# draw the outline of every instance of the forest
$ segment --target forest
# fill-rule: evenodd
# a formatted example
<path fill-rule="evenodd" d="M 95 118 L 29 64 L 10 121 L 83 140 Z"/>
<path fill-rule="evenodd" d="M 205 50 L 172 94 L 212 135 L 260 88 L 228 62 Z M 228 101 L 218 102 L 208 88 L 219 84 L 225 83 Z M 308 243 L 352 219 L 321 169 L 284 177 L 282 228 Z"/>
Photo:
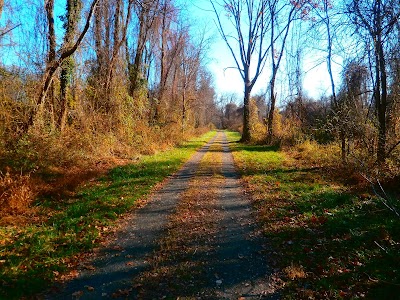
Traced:
<path fill-rule="evenodd" d="M 0 246 L 12 248 L 11 236 L 31 226 L 51 221 L 67 205 L 78 189 L 129 164 L 140 164 L 148 155 L 162 156 L 175 147 L 199 148 L 200 142 L 193 139 L 215 129 L 239 132 L 243 147 L 268 147 L 263 149 L 277 149 L 304 167 L 320 168 L 325 175 L 337 179 L 360 195 L 371 194 L 395 220 L 399 220 L 400 170 L 400 2 L 396 0 L 215 0 L 204 1 L 152 0 L 44 0 L 0 1 L 0 232 L 4 239 Z M 218 91 L 216 79 L 209 67 L 215 39 L 221 40 L 235 65 L 220 68 L 234 69 L 240 76 L 243 94 L 238 95 Z M 152 178 L 145 170 L 143 193 L 148 191 L 181 165 L 191 155 L 188 149 L 178 155 Z M 304 87 L 307 71 L 322 65 L 328 88 L 318 97 L 309 95 Z M 209 28 L 199 28 L 188 13 L 187 6 L 203 6 L 217 37 L 210 37 Z M 252 167 L 235 156 L 246 180 L 246 172 Z M 258 165 L 268 168 L 266 157 Z M 263 89 L 255 90 L 254 86 L 262 81 Z M 317 57 L 310 68 L 310 55 Z M 78 244 L 71 253 L 85 246 Z M 9 262 L 1 258 L 0 267 Z M 122 209 L 130 208 L 133 202 L 124 205 Z M 145 195 L 137 191 L 136 198 Z M 249 188 L 255 188 L 249 179 Z"/>
<path fill-rule="evenodd" d="M 37 188 L 41 188 L 39 182 L 29 183 L 39 173 L 63 174 L 78 168 L 82 171 L 100 164 L 166 149 L 187 137 L 208 128 L 215 123 L 216 109 L 212 76 L 205 66 L 208 42 L 201 32 L 195 38 L 191 38 L 190 27 L 180 15 L 180 11 L 173 1 L 93 1 L 89 4 L 79 0 L 66 2 L 65 15 L 58 15 L 61 3 L 34 1 L 28 16 L 22 16 L 35 21 L 30 23 L 24 39 L 9 36 L 22 25 L 14 16 L 25 12 L 23 3 L 1 3 L 2 18 L 8 20 L 2 29 L 3 49 L 11 46 L 16 59 L 4 58 L 4 64 L 1 68 L 1 138 L 2 192 L 2 210 L 18 210 L 10 197 L 33 198 Z M 15 40 L 22 40 L 25 44 L 15 45 Z M 26 185 L 24 192 L 19 188 Z"/>

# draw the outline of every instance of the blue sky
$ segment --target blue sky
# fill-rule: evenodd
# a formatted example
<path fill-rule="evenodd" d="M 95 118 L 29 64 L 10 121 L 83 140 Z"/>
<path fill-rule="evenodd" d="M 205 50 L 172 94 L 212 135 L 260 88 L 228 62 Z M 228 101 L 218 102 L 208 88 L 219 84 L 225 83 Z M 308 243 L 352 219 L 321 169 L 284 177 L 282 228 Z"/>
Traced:
<path fill-rule="evenodd" d="M 235 64 L 231 54 L 224 42 L 221 38 L 214 22 L 215 16 L 209 0 L 177 0 L 178 4 L 183 8 L 183 13 L 189 21 L 192 27 L 193 33 L 205 31 L 211 41 L 210 48 L 208 54 L 207 66 L 214 76 L 214 82 L 218 94 L 231 93 L 237 93 L 240 99 L 243 94 L 243 82 L 237 70 L 232 68 Z M 304 69 L 308 71 L 305 75 L 303 81 L 304 89 L 311 97 L 318 98 L 322 95 L 330 93 L 329 80 L 324 61 L 323 53 L 309 52 L 305 58 L 303 65 Z M 23 8 L 13 10 L 13 22 L 22 24 L 9 39 L 3 39 L 2 44 L 8 44 L 15 42 L 17 45 L 23 41 L 38 47 L 44 47 L 33 36 L 40 33 L 41 28 L 30 28 L 28 17 L 32 18 L 32 10 L 36 9 L 35 3 L 39 3 L 39 0 L 12 0 L 14 6 Z M 19 51 L 16 56 L 15 49 L 9 48 L 10 51 L 6 52 L 4 47 L 2 55 L 3 62 L 8 61 L 13 61 L 16 63 L 24 63 L 24 60 L 33 60 L 29 52 Z M 266 68 L 263 75 L 260 77 L 253 90 L 253 94 L 262 92 L 267 89 L 269 79 L 268 68 Z M 65 0 L 55 0 L 55 16 L 60 15 L 65 6 Z M 336 65 L 336 73 L 339 74 L 340 68 Z M 2 22 L 3 26 L 6 18 L 3 15 Z M 61 24 L 56 16 L 59 28 Z M 284 78 L 280 81 L 285 83 Z"/>
<path fill-rule="evenodd" d="M 222 94 L 234 92 L 241 96 L 243 95 L 243 82 L 237 70 L 228 68 L 236 66 L 232 56 L 225 43 L 221 38 L 215 24 L 215 15 L 209 0 L 179 0 L 188 10 L 188 15 L 192 21 L 192 25 L 196 27 L 206 27 L 212 39 L 212 45 L 209 52 L 210 61 L 208 64 L 209 69 L 214 75 L 217 92 Z M 303 67 L 305 71 L 303 83 L 304 90 L 310 96 L 317 99 L 324 95 L 330 95 L 330 83 L 325 61 L 324 53 L 310 50 L 313 46 L 311 45 L 304 58 Z M 259 78 L 253 90 L 253 94 L 264 92 L 268 86 L 269 79 L 268 68 L 266 68 L 263 75 Z M 340 65 L 334 65 L 336 79 L 339 79 Z M 285 80 L 282 77 L 281 82 Z"/>

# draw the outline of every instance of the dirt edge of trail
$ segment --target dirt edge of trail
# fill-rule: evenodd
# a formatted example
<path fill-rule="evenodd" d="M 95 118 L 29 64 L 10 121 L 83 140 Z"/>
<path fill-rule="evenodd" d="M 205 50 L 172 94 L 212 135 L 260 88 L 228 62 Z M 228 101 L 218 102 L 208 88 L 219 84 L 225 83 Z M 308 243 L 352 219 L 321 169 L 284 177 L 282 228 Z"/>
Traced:
<path fill-rule="evenodd" d="M 75 278 L 63 284 L 54 286 L 51 291 L 43 298 L 48 299 L 95 299 L 117 297 L 119 292 L 122 296 L 132 289 L 132 279 L 149 267 L 147 257 L 157 248 L 157 242 L 165 230 L 165 226 L 170 215 L 174 213 L 181 193 L 187 189 L 188 183 L 195 173 L 202 158 L 214 141 L 217 135 L 216 135 L 192 156 L 179 171 L 170 177 L 159 190 L 150 195 L 143 206 L 126 215 L 117 225 L 118 230 L 107 238 L 100 250 L 86 260 L 81 262 Z"/>
<path fill-rule="evenodd" d="M 270 282 L 271 270 L 268 265 L 266 241 L 258 227 L 250 199 L 245 195 L 240 178 L 235 168 L 232 154 L 225 133 L 219 132 L 184 165 L 180 171 L 169 179 L 160 190 L 152 195 L 146 205 L 129 214 L 120 224 L 121 229 L 113 240 L 91 260 L 83 263 L 78 277 L 65 284 L 62 288 L 48 295 L 47 299 L 205 299 L 279 299 L 278 289 Z"/>

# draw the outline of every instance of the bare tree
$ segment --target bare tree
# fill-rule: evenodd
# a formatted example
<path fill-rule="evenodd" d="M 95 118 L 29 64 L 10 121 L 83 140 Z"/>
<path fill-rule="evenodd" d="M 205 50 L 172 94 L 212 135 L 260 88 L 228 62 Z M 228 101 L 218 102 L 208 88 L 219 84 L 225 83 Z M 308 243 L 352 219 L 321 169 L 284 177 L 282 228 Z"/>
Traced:
<path fill-rule="evenodd" d="M 266 42 L 266 37 L 271 25 L 270 15 L 268 13 L 268 1 L 264 0 L 259 1 L 253 0 L 225 0 L 221 2 L 210 0 L 217 19 L 217 26 L 222 37 L 229 49 L 233 57 L 236 64 L 236 69 L 239 71 L 244 83 L 244 92 L 243 127 L 242 142 L 250 142 L 251 136 L 249 121 L 250 113 L 250 102 L 251 92 L 265 65 L 267 55 L 271 45 Z M 234 29 L 234 33 L 228 32 L 222 18 L 221 13 L 225 14 Z M 251 68 L 255 64 L 255 71 Z"/>
<path fill-rule="evenodd" d="M 387 123 L 389 112 L 388 85 L 388 66 L 387 61 L 389 48 L 388 44 L 393 33 L 399 21 L 400 15 L 400 5 L 398 1 L 394 0 L 375 0 L 371 1 L 359 0 L 353 0 L 348 5 L 348 13 L 351 21 L 355 27 L 355 30 L 365 43 L 366 49 L 371 58 L 374 90 L 373 95 L 378 124 L 377 162 L 381 165 L 385 162 L 387 154 Z M 372 49 L 368 46 L 372 44 Z"/>
<path fill-rule="evenodd" d="M 165 122 L 165 117 L 162 112 L 162 106 L 166 104 L 164 97 L 168 87 L 168 80 L 173 72 L 173 67 L 176 59 L 178 59 L 188 37 L 188 31 L 185 25 L 184 25 L 178 21 L 178 10 L 174 5 L 171 0 L 164 0 L 161 8 L 160 15 L 159 40 L 159 47 L 158 51 L 159 57 L 159 80 L 157 92 L 157 98 L 158 102 L 155 107 L 155 113 L 153 121 L 161 123 Z"/>
<path fill-rule="evenodd" d="M 273 0 L 268 2 L 268 8 L 271 20 L 271 26 L 269 39 L 270 39 L 271 69 L 271 78 L 269 83 L 270 91 L 270 107 L 268 115 L 267 124 L 268 131 L 267 134 L 267 142 L 271 144 L 273 135 L 273 121 L 276 103 L 276 93 L 275 88 L 276 80 L 286 45 L 287 39 L 292 23 L 296 17 L 296 12 L 300 10 L 302 6 L 302 4 L 296 6 L 285 1 Z"/>
<path fill-rule="evenodd" d="M 31 113 L 26 129 L 28 129 L 34 122 L 38 107 L 40 111 L 40 109 L 43 105 L 48 91 L 51 85 L 54 76 L 57 71 L 62 65 L 64 61 L 75 53 L 82 41 L 88 30 L 90 26 L 90 21 L 99 0 L 93 0 L 93 1 L 90 7 L 88 15 L 86 19 L 85 25 L 83 29 L 80 33 L 77 39 L 72 43 L 70 47 L 62 48 L 56 57 L 52 62 L 47 64 L 45 72 L 43 76 L 43 81 L 36 104 L 37 108 Z"/>
<path fill-rule="evenodd" d="M 112 98 L 113 91 L 116 86 L 114 80 L 117 70 L 120 57 L 120 53 L 126 43 L 127 31 L 131 18 L 133 1 L 129 0 L 126 9 L 124 6 L 124 1 L 120 0 L 100 0 L 99 7 L 96 12 L 95 16 L 93 37 L 95 42 L 96 64 L 94 74 L 95 81 L 94 86 L 96 91 L 95 104 L 96 109 L 106 112 L 110 112 L 115 103 Z"/>
<path fill-rule="evenodd" d="M 135 3 L 135 9 L 138 19 L 138 34 L 135 47 L 134 54 L 134 58 L 132 63 L 128 42 L 128 39 L 126 45 L 126 52 L 128 65 L 129 79 L 130 82 L 129 93 L 132 97 L 135 92 L 139 87 L 141 82 L 145 76 L 143 68 L 143 64 L 144 56 L 146 48 L 146 44 L 149 40 L 153 28 L 157 18 L 156 17 L 159 11 L 159 6 L 160 0 L 155 1 L 151 0 L 145 0 L 140 3 Z"/>
<path fill-rule="evenodd" d="M 337 33 L 345 28 L 340 26 L 345 24 L 338 20 L 338 10 L 339 6 L 335 7 L 331 0 L 321 0 L 314 2 L 311 1 L 305 5 L 305 14 L 303 14 L 303 18 L 307 20 L 312 20 L 312 25 L 311 27 L 318 37 L 314 38 L 323 41 L 323 49 L 319 49 L 325 52 L 326 69 L 329 77 L 331 96 L 331 104 L 334 113 L 339 114 L 342 110 L 343 99 L 339 101 L 337 93 L 337 83 L 335 83 L 333 66 L 334 66 L 335 47 L 339 38 L 338 38 Z M 346 139 L 345 124 L 341 122 L 341 118 L 338 114 L 335 118 L 334 126 L 338 131 L 340 141 L 342 162 L 346 162 Z M 343 94 L 342 92 L 341 98 L 343 98 Z"/>

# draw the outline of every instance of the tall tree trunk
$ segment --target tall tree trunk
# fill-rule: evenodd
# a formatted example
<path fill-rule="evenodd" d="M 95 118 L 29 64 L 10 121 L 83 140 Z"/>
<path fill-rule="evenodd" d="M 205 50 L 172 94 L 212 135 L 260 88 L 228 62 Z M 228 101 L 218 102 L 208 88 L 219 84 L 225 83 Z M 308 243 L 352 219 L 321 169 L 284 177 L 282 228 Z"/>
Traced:
<path fill-rule="evenodd" d="M 250 120 L 250 104 L 251 90 L 252 88 L 248 72 L 246 72 L 245 81 L 244 99 L 243 114 L 243 130 L 242 134 L 241 141 L 242 142 L 246 143 L 251 141 Z"/>
<path fill-rule="evenodd" d="M 375 23 L 376 29 L 376 34 L 374 38 L 374 42 L 376 73 L 376 85 L 375 96 L 378 118 L 378 139 L 377 156 L 377 160 L 380 166 L 385 162 L 386 156 L 386 122 L 387 100 L 387 82 L 386 65 L 383 46 L 382 35 L 382 14 L 381 2 L 382 1 L 378 0 L 374 8 Z"/>
<path fill-rule="evenodd" d="M 182 98 L 182 129 L 182 135 L 185 131 L 186 115 L 186 82 L 183 87 Z"/>
<path fill-rule="evenodd" d="M 293 7 L 287 17 L 287 22 L 285 27 L 283 31 L 275 35 L 275 24 L 279 15 L 279 10 L 276 6 L 278 2 L 273 2 L 275 3 L 270 4 L 271 24 L 270 50 L 271 55 L 272 67 L 272 75 L 270 83 L 270 108 L 267 125 L 268 129 L 267 136 L 267 143 L 271 143 L 273 138 L 273 123 L 275 111 L 276 101 L 275 87 L 276 79 L 277 75 L 286 45 L 286 41 L 291 27 L 291 22 L 293 21 L 292 16 L 296 10 Z M 284 33 L 282 41 L 278 50 L 279 55 L 276 53 L 276 49 L 275 45 L 277 38 Z"/>
<path fill-rule="evenodd" d="M 331 85 L 331 90 L 332 96 L 333 106 L 336 112 L 339 113 L 341 109 L 337 100 L 336 90 L 335 83 L 333 76 L 332 61 L 333 49 L 333 39 L 331 29 L 330 21 L 330 17 L 328 13 L 328 8 L 327 3 L 324 3 L 325 20 L 324 20 L 327 32 L 327 40 L 328 44 L 327 45 L 328 50 L 327 61 L 327 68 L 330 81 Z M 341 149 L 341 159 L 344 164 L 346 160 L 346 135 L 344 127 L 344 124 L 338 124 L 339 128 L 339 134 Z"/>
<path fill-rule="evenodd" d="M 378 128 L 378 138 L 377 159 L 380 164 L 384 163 L 386 158 L 386 122 L 387 100 L 387 82 L 386 65 L 380 36 L 376 39 L 378 40 L 377 44 L 376 63 L 378 64 L 376 72 L 380 74 L 380 80 L 376 82 L 377 88 L 376 92 L 377 110 L 379 127 Z M 379 79 L 379 75 L 378 74 L 377 79 Z"/>
<path fill-rule="evenodd" d="M 167 68 L 166 64 L 167 64 L 166 60 L 167 42 L 166 32 L 167 28 L 167 2 L 165 2 L 163 6 L 163 15 L 162 24 L 161 31 L 162 29 L 161 36 L 161 46 L 160 69 L 160 82 L 158 94 L 158 103 L 156 103 L 155 112 L 155 121 L 160 121 L 161 117 L 161 106 L 163 102 L 164 95 L 167 79 Z"/>
<path fill-rule="evenodd" d="M 268 130 L 267 135 L 267 143 L 271 143 L 272 142 L 273 134 L 273 124 L 276 101 L 275 90 L 276 72 L 274 69 L 273 72 L 274 73 L 270 82 L 270 108 L 268 116 L 267 125 Z"/>
<path fill-rule="evenodd" d="M 145 22 L 144 17 L 145 19 L 144 13 L 145 15 L 144 9 L 142 9 L 139 19 L 139 32 L 137 45 L 135 55 L 134 61 L 133 65 L 130 65 L 129 76 L 130 82 L 130 86 L 129 93 L 132 97 L 137 89 L 138 89 L 140 73 L 143 56 L 144 49 L 146 37 L 145 36 Z"/>
<path fill-rule="evenodd" d="M 120 39 L 121 31 L 121 14 L 123 10 L 122 7 L 123 5 L 122 0 L 116 0 L 116 4 L 114 16 L 114 24 L 113 41 L 112 52 L 111 57 L 109 61 L 108 70 L 106 78 L 105 91 L 106 96 L 105 96 L 107 103 L 111 104 L 113 91 L 113 83 L 115 75 L 117 65 L 116 64 L 116 60 L 122 44 Z"/>
<path fill-rule="evenodd" d="M 36 104 L 38 108 L 44 103 L 49 89 L 54 76 L 56 72 L 61 66 L 64 61 L 75 53 L 77 49 L 81 43 L 89 28 L 90 24 L 90 20 L 95 10 L 97 4 L 99 0 L 93 0 L 86 21 L 85 25 L 77 40 L 73 44 L 71 47 L 62 49 L 59 58 L 55 60 L 52 64 L 50 64 L 46 67 L 46 71 L 43 77 L 43 83 L 40 89 L 38 100 Z M 28 130 L 34 123 L 35 118 L 37 114 L 37 110 L 31 113 L 29 119 L 28 123 L 25 130 Z"/>
<path fill-rule="evenodd" d="M 54 23 L 54 0 L 47 0 L 45 4 L 46 13 L 48 25 L 48 42 L 49 48 L 47 61 L 46 68 L 49 69 L 50 65 L 54 63 L 56 59 L 56 39 Z M 48 95 L 52 126 L 55 126 L 55 87 L 53 81 L 50 84 Z"/>
<path fill-rule="evenodd" d="M 68 102 L 67 95 L 73 73 L 74 66 L 74 61 L 72 55 L 63 61 L 61 66 L 60 85 L 60 110 L 58 120 L 58 125 L 61 131 L 63 131 L 66 123 L 66 119 L 68 111 Z M 64 49 L 70 48 L 72 44 L 77 31 L 79 22 L 82 5 L 81 0 L 67 0 L 67 13 L 66 20 L 64 24 L 65 32 L 63 47 Z"/>

